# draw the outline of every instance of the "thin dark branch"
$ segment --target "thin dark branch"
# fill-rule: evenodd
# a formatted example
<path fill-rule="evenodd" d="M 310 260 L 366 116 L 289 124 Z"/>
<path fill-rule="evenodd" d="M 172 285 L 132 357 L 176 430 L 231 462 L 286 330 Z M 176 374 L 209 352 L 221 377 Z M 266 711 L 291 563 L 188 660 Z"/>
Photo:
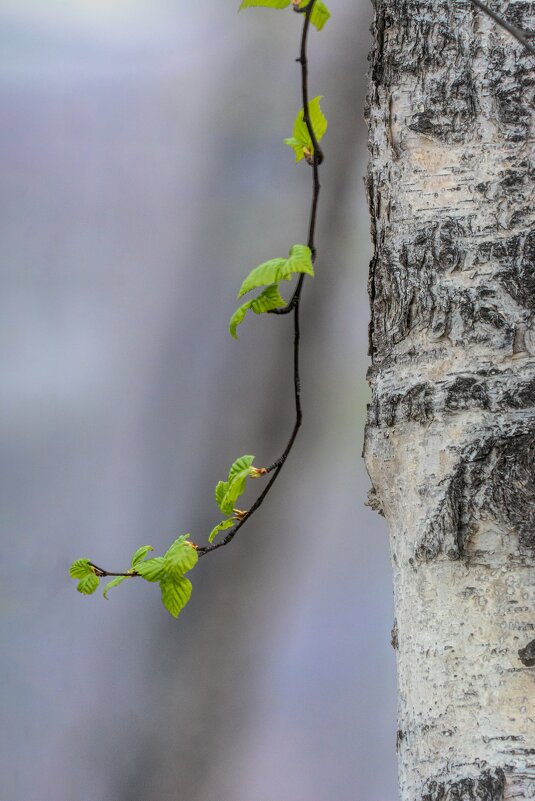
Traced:
<path fill-rule="evenodd" d="M 301 273 L 294 294 L 288 305 L 277 312 L 284 314 L 293 311 L 294 315 L 293 372 L 295 411 L 295 421 L 290 437 L 282 454 L 266 471 L 273 474 L 262 492 L 242 519 L 234 526 L 220 542 L 210 546 L 198 548 L 199 556 L 203 556 L 229 544 L 241 528 L 259 508 L 270 491 L 285 463 L 292 449 L 302 422 L 301 388 L 299 362 L 300 350 L 300 304 L 305 275 Z M 308 245 L 315 261 L 315 229 L 320 188 L 319 177 L 319 165 L 323 160 L 323 153 L 319 147 L 309 115 L 308 100 L 308 79 L 307 40 L 311 14 L 316 0 L 312 0 L 304 9 L 295 9 L 305 14 L 301 40 L 300 55 L 298 61 L 301 66 L 303 114 L 314 148 L 312 163 L 313 173 L 313 181 L 312 200 L 309 225 Z"/>
<path fill-rule="evenodd" d="M 300 274 L 295 291 L 287 306 L 271 313 L 285 314 L 293 312 L 294 317 L 293 364 L 293 376 L 295 411 L 295 421 L 289 439 L 283 452 L 273 464 L 266 469 L 266 473 L 273 473 L 264 489 L 250 508 L 228 532 L 224 539 L 214 545 L 197 547 L 199 558 L 229 544 L 241 528 L 261 505 L 270 491 L 285 463 L 292 449 L 302 422 L 301 388 L 299 363 L 300 349 L 300 304 L 305 275 Z M 308 84 L 307 41 L 311 15 L 316 0 L 310 0 L 307 6 L 300 9 L 294 6 L 294 10 L 305 15 L 302 32 L 300 54 L 297 60 L 301 66 L 302 99 L 304 112 L 303 117 L 313 144 L 314 152 L 308 163 L 312 165 L 313 176 L 312 199 L 309 224 L 308 244 L 314 262 L 316 257 L 315 234 L 318 201 L 320 189 L 319 176 L 319 166 L 323 160 L 323 153 L 319 147 L 309 115 Z M 112 573 L 90 563 L 99 577 L 113 576 L 134 577 L 140 575 L 134 572 L 130 573 Z"/>
<path fill-rule="evenodd" d="M 106 577 L 132 577 L 140 575 L 133 572 L 111 572 L 103 569 L 99 567 L 95 564 L 89 561 L 89 565 L 94 569 L 95 574 L 101 578 Z"/>
<path fill-rule="evenodd" d="M 529 38 L 533 37 L 535 33 L 527 33 L 516 26 L 509 23 L 502 17 L 486 5 L 480 0 L 471 0 L 472 3 L 513 36 L 526 48 L 531 55 L 535 55 L 535 47 L 529 42 Z"/>

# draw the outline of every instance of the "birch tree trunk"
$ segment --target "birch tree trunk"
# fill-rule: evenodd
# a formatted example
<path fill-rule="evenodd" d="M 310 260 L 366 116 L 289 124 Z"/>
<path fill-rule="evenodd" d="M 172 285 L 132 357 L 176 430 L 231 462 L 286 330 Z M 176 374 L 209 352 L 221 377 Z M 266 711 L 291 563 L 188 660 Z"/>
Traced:
<path fill-rule="evenodd" d="M 373 487 L 369 502 L 386 517 L 390 532 L 396 608 L 393 643 L 397 650 L 399 697 L 398 749 L 401 801 L 506 801 L 535 798 L 535 329 L 535 229 L 533 144 L 533 60 L 514 39 L 465 0 L 377 0 L 368 109 L 371 157 L 368 184 L 375 250 L 369 281 L 372 315 L 370 337 L 372 394 L 364 451 Z M 535 27 L 535 4 L 499 1 L 492 7 L 525 30 Z"/>

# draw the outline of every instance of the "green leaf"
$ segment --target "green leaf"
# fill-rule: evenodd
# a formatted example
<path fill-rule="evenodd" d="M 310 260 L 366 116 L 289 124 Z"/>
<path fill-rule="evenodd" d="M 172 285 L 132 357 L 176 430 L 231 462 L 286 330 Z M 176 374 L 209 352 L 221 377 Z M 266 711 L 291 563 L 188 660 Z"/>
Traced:
<path fill-rule="evenodd" d="M 222 511 L 226 514 L 231 514 L 236 506 L 236 502 L 245 489 L 248 473 L 240 474 L 230 483 L 225 497 Z"/>
<path fill-rule="evenodd" d="M 225 485 L 225 492 L 220 502 L 218 502 L 219 507 L 222 513 L 228 515 L 233 513 L 234 503 L 237 497 L 237 495 L 235 498 L 231 492 L 229 495 L 230 485 L 228 482 L 218 482 Z"/>
<path fill-rule="evenodd" d="M 235 311 L 230 320 L 229 325 L 229 331 L 231 335 L 236 339 L 238 339 L 237 334 L 237 328 L 243 321 L 245 317 L 247 312 L 251 307 L 251 301 L 247 301 Z"/>
<path fill-rule="evenodd" d="M 215 489 L 215 498 L 218 505 L 222 512 L 221 505 L 224 501 L 225 496 L 228 489 L 228 482 L 219 481 Z"/>
<path fill-rule="evenodd" d="M 314 7 L 313 7 L 310 19 L 311 23 L 320 31 L 331 16 L 330 12 L 326 5 L 320 0 L 316 0 Z M 299 8 L 301 8 L 307 5 L 308 0 L 301 0 Z"/>
<path fill-rule="evenodd" d="M 231 483 L 237 476 L 245 471 L 249 474 L 249 470 L 254 460 L 254 455 L 244 455 L 235 460 L 231 466 L 229 472 L 228 478 L 228 482 Z"/>
<path fill-rule="evenodd" d="M 296 163 L 304 158 L 306 149 L 308 155 L 312 155 L 314 151 L 312 141 L 304 117 L 304 109 L 301 109 L 296 118 L 294 125 L 292 137 L 284 140 L 284 143 L 294 148 L 296 155 Z M 320 103 L 322 96 L 316 96 L 308 105 L 310 122 L 314 132 L 318 144 L 323 137 L 327 128 L 327 121 L 321 110 Z"/>
<path fill-rule="evenodd" d="M 165 564 L 166 576 L 181 576 L 193 568 L 196 564 L 198 560 L 198 556 L 196 548 L 188 540 L 189 535 L 184 535 L 176 539 L 164 556 Z"/>
<path fill-rule="evenodd" d="M 277 258 L 268 261 L 260 265 L 252 270 L 242 284 L 238 294 L 238 298 L 242 296 L 253 289 L 270 284 L 276 283 L 282 279 L 282 272 L 286 262 L 285 258 Z"/>
<path fill-rule="evenodd" d="M 126 576 L 120 576 L 113 579 L 109 582 L 106 585 L 103 592 L 103 595 L 106 600 L 108 600 L 108 596 L 107 594 L 110 589 L 120 585 L 126 580 Z"/>
<path fill-rule="evenodd" d="M 99 578 L 93 572 L 83 577 L 79 582 L 77 586 L 77 590 L 81 593 L 87 595 L 93 594 L 97 588 L 99 584 Z"/>
<path fill-rule="evenodd" d="M 232 518 L 221 521 L 217 526 L 215 526 L 212 530 L 210 534 L 208 539 L 211 544 L 215 538 L 220 531 L 230 528 L 235 524 L 235 520 Z"/>
<path fill-rule="evenodd" d="M 252 270 L 242 284 L 239 292 L 238 298 L 255 288 L 268 284 L 274 284 L 282 280 L 290 280 L 294 273 L 304 273 L 314 276 L 310 249 L 304 245 L 292 245 L 288 259 L 278 258 L 269 261 Z M 274 297 L 271 292 L 266 301 L 270 297 Z M 260 301 L 260 295 L 256 300 Z"/>
<path fill-rule="evenodd" d="M 242 322 L 245 317 L 246 313 L 249 309 L 258 314 L 270 311 L 276 308 L 283 308 L 286 304 L 279 292 L 277 283 L 270 285 L 264 289 L 262 293 L 253 300 L 248 301 L 238 308 L 231 318 L 229 325 L 229 331 L 234 338 L 238 339 L 236 331 L 238 326 Z"/>
<path fill-rule="evenodd" d="M 149 545 L 145 545 L 147 546 L 142 546 L 136 551 L 132 557 L 131 563 L 131 567 L 134 568 L 138 562 L 142 561 L 150 551 L 153 551 L 153 547 Z"/>
<path fill-rule="evenodd" d="M 167 578 L 167 577 L 160 582 L 162 603 L 172 616 L 176 618 L 187 603 L 191 595 L 192 586 L 189 580 L 183 577 L 177 577 Z"/>
<path fill-rule="evenodd" d="M 135 568 L 137 574 L 138 574 L 146 580 L 150 582 L 156 582 L 162 580 L 165 574 L 165 561 L 164 557 L 156 557 L 151 559 L 144 561 L 138 563 Z"/>
<path fill-rule="evenodd" d="M 303 245 L 294 245 L 290 250 L 290 256 L 286 263 L 286 267 L 285 268 L 288 273 L 288 279 L 295 273 L 304 273 L 314 277 L 314 272 L 310 247 Z"/>
<path fill-rule="evenodd" d="M 238 498 L 243 492 L 245 488 L 247 478 L 256 474 L 255 469 L 251 466 L 255 456 L 248 455 L 237 458 L 230 468 L 227 482 L 219 481 L 215 489 L 216 502 L 223 513 L 228 515 L 232 514 L 235 504 Z"/>
<path fill-rule="evenodd" d="M 219 482 L 218 487 L 224 487 L 225 491 L 218 501 L 218 505 L 223 514 L 232 514 L 236 502 L 238 498 L 243 492 L 245 488 L 246 480 L 249 474 L 249 470 L 237 474 L 234 478 L 232 482 Z M 218 497 L 216 491 L 216 501 Z"/>
<path fill-rule="evenodd" d="M 291 0 L 242 0 L 239 10 L 251 7 L 268 7 L 276 9 L 283 9 L 290 5 Z"/>
<path fill-rule="evenodd" d="M 69 570 L 69 573 L 72 578 L 83 578 L 86 576 L 94 574 L 89 561 L 90 560 L 83 558 L 85 559 L 79 559 L 72 563 Z"/>
<path fill-rule="evenodd" d="M 326 5 L 321 0 L 317 0 L 312 10 L 310 21 L 318 30 L 321 30 L 329 18 L 330 13 Z M 242 0 L 239 10 L 251 7 L 267 7 L 277 9 L 284 9 L 290 5 L 291 0 Z M 302 8 L 308 4 L 308 0 L 301 0 L 299 8 Z"/>
<path fill-rule="evenodd" d="M 286 305 L 286 301 L 281 297 L 277 283 L 267 286 L 259 296 L 251 301 L 251 309 L 254 313 L 259 314 L 267 312 L 277 308 L 281 308 Z"/>

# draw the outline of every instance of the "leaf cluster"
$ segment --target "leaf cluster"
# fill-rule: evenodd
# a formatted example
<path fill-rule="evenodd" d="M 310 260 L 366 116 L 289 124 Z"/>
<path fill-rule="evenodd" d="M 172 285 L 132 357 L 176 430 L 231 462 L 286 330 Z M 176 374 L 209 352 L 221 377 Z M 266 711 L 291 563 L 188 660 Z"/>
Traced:
<path fill-rule="evenodd" d="M 130 569 L 123 574 L 114 577 L 106 586 L 103 593 L 106 599 L 110 589 L 118 586 L 128 579 L 140 577 L 149 582 L 160 584 L 162 603 L 172 616 L 176 618 L 189 600 L 192 590 L 191 582 L 184 576 L 197 564 L 198 555 L 195 545 L 189 541 L 189 535 L 183 535 L 176 539 L 164 555 L 147 559 L 148 553 L 154 549 L 148 545 L 140 547 L 132 556 Z M 87 559 L 79 559 L 72 564 L 70 570 L 71 577 L 80 579 L 77 588 L 79 592 L 89 595 L 95 592 L 100 582 L 100 576 L 105 574 L 97 568 Z"/>
<path fill-rule="evenodd" d="M 279 293 L 279 282 L 283 280 L 290 280 L 296 274 L 302 273 L 314 276 L 311 251 L 307 245 L 297 244 L 291 247 L 288 258 L 275 258 L 263 263 L 252 270 L 243 282 L 238 294 L 238 299 L 254 289 L 265 285 L 264 290 L 253 300 L 248 301 L 238 308 L 231 318 L 229 325 L 229 330 L 232 336 L 237 339 L 236 331 L 239 324 L 243 321 L 248 310 L 253 310 L 257 315 L 287 305 Z"/>

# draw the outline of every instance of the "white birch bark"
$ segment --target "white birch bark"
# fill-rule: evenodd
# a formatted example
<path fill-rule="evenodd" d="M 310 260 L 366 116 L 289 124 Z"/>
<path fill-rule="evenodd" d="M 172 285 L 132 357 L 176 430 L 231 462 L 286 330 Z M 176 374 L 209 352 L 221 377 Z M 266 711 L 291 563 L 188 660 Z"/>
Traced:
<path fill-rule="evenodd" d="M 535 311 L 535 180 L 533 119 L 534 61 L 514 39 L 465 0 L 377 0 L 368 109 L 371 157 L 368 182 L 375 250 L 369 282 L 372 311 L 370 338 L 372 395 L 364 451 L 373 487 L 370 501 L 387 519 L 391 541 L 396 612 L 393 642 L 397 648 L 399 696 L 398 748 L 401 801 L 505 801 L 535 799 Z M 535 4 L 526 2 L 494 2 L 493 8 L 527 31 L 535 28 Z"/>

